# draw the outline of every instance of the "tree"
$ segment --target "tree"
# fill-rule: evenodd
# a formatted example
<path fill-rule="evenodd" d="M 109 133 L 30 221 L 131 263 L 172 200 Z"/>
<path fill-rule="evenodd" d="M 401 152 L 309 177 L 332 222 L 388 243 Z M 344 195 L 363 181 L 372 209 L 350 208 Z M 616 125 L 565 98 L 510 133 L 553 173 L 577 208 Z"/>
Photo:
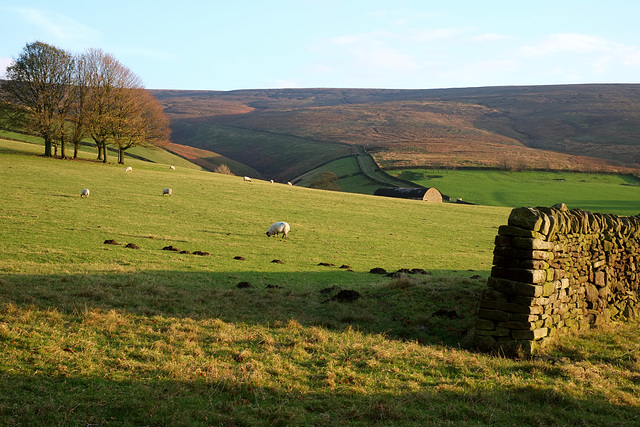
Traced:
<path fill-rule="evenodd" d="M 134 146 L 162 146 L 168 144 L 170 135 L 169 120 L 163 112 L 163 107 L 157 99 L 149 92 L 145 89 L 132 89 L 125 91 L 125 100 L 121 103 L 122 109 L 121 126 L 118 127 L 117 132 L 114 136 L 114 140 L 115 144 L 118 148 L 118 163 L 124 164 L 124 154 L 126 150 Z"/>
<path fill-rule="evenodd" d="M 214 172 L 222 174 L 230 175 L 234 175 L 233 173 L 226 164 L 223 163 L 215 167 L 213 171 Z"/>
<path fill-rule="evenodd" d="M 161 145 L 167 142 L 169 137 L 169 122 L 164 114 L 161 104 L 143 87 L 140 78 L 110 55 L 98 49 L 91 49 L 84 55 L 83 62 L 86 73 L 88 93 L 86 109 L 86 121 L 88 130 L 98 146 L 98 158 L 107 163 L 107 146 L 114 143 L 119 149 L 118 163 L 124 163 L 124 151 L 132 146 L 147 144 Z"/>
<path fill-rule="evenodd" d="M 339 180 L 335 173 L 328 171 L 324 171 L 314 177 L 309 186 L 311 188 L 323 189 L 326 190 L 339 191 L 339 188 L 337 184 L 338 180 Z"/>
<path fill-rule="evenodd" d="M 8 80 L 1 86 L 8 101 L 25 109 L 29 117 L 27 123 L 31 130 L 43 138 L 45 145 L 44 156 L 52 157 L 52 147 L 57 147 L 59 140 L 62 145 L 62 153 L 64 157 L 64 139 L 65 117 L 71 103 L 70 88 L 73 81 L 74 60 L 72 55 L 65 51 L 45 43 L 37 41 L 26 45 L 21 54 L 7 69 L 6 74 Z"/>
<path fill-rule="evenodd" d="M 84 55 L 78 55 L 75 62 L 75 66 L 74 83 L 71 88 L 71 95 L 72 101 L 67 116 L 67 127 L 71 142 L 74 147 L 73 159 L 77 158 L 80 143 L 88 135 L 87 122 L 87 99 L 89 94 L 87 60 Z"/>

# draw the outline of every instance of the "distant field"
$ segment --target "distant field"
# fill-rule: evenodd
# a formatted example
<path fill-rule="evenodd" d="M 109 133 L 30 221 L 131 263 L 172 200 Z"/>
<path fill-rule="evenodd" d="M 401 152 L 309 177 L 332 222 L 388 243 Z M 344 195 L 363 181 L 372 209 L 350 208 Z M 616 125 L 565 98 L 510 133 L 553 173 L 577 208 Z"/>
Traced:
<path fill-rule="evenodd" d="M 215 124 L 198 121 L 177 121 L 172 124 L 173 134 L 172 138 L 181 144 L 212 151 L 237 160 L 250 167 L 260 172 L 262 177 L 268 180 L 273 179 L 280 182 L 286 182 L 320 165 L 351 153 L 351 148 L 345 144 L 326 143 L 307 138 L 265 131 L 259 131 Z"/>
<path fill-rule="evenodd" d="M 296 185 L 308 187 L 319 174 L 325 171 L 329 171 L 335 173 L 339 180 L 337 184 L 340 191 L 346 192 L 366 194 L 372 195 L 377 189 L 384 185 L 377 181 L 370 178 L 362 172 L 355 156 L 349 156 L 328 163 L 303 175 L 296 180 Z"/>
<path fill-rule="evenodd" d="M 466 201 L 482 205 L 511 207 L 528 206 L 551 206 L 557 203 L 564 203 L 570 208 L 578 208 L 589 211 L 625 215 L 636 215 L 640 213 L 640 179 L 630 175 L 594 174 L 566 172 L 510 172 L 491 170 L 469 170 L 412 169 L 406 170 L 389 171 L 392 175 L 413 181 L 426 187 L 434 187 L 454 200 L 460 198 Z"/>

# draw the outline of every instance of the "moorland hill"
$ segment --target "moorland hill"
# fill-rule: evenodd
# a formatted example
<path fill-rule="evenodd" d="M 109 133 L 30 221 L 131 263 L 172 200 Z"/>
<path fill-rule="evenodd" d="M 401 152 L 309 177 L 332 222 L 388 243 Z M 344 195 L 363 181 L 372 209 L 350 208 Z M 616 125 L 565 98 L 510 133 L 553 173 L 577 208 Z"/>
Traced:
<path fill-rule="evenodd" d="M 533 168 L 563 170 L 572 169 L 592 171 L 631 171 L 640 165 L 640 84 L 592 84 L 587 85 L 519 86 L 414 90 L 370 89 L 279 89 L 214 91 L 154 90 L 154 94 L 163 104 L 172 122 L 173 142 L 216 152 L 252 167 L 264 175 L 284 180 L 293 178 L 324 163 L 351 154 L 354 146 L 363 145 L 385 169 L 425 166 L 432 167 L 466 167 Z"/>

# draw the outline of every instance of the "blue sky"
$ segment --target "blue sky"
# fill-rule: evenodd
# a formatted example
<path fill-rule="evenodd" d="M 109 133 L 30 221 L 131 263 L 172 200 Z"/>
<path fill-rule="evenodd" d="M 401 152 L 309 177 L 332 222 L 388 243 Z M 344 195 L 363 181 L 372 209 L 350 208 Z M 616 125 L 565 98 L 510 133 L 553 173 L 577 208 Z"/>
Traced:
<path fill-rule="evenodd" d="M 637 28 L 640 14 L 640 1 L 634 0 L 539 0 L 534 2 L 477 0 L 236 0 L 193 1 L 189 0 L 113 0 L 106 2 L 59 0 L 1 0 L 0 5 L 0 76 L 11 61 L 19 56 L 26 44 L 38 40 L 75 53 L 91 48 L 99 48 L 111 54 L 140 77 L 148 89 L 219 90 L 302 87 L 379 88 L 433 88 L 580 83 L 640 83 L 640 32 Z"/>

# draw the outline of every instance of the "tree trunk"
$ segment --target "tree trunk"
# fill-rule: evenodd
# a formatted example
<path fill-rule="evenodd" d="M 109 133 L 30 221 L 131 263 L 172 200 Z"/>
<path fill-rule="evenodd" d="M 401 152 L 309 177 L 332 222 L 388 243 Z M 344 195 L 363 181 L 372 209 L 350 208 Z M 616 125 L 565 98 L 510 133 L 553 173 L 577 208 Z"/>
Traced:
<path fill-rule="evenodd" d="M 74 153 L 73 158 L 76 159 L 78 158 L 78 155 L 79 145 L 80 144 L 76 143 L 74 145 Z"/>
<path fill-rule="evenodd" d="M 98 152 L 98 155 L 97 160 L 102 160 L 102 145 L 98 143 L 96 143 Z"/>
<path fill-rule="evenodd" d="M 60 143 L 61 149 L 61 159 L 65 159 L 66 157 L 65 145 L 65 141 L 63 140 L 62 139 Z"/>
<path fill-rule="evenodd" d="M 119 148 L 118 153 L 118 163 L 120 164 L 124 164 L 124 150 L 121 148 Z"/>
<path fill-rule="evenodd" d="M 102 148 L 103 150 L 103 163 L 107 163 L 107 144 L 103 144 Z"/>
<path fill-rule="evenodd" d="M 52 145 L 51 141 L 47 141 L 45 138 L 45 151 L 44 156 L 47 157 L 52 157 Z"/>

